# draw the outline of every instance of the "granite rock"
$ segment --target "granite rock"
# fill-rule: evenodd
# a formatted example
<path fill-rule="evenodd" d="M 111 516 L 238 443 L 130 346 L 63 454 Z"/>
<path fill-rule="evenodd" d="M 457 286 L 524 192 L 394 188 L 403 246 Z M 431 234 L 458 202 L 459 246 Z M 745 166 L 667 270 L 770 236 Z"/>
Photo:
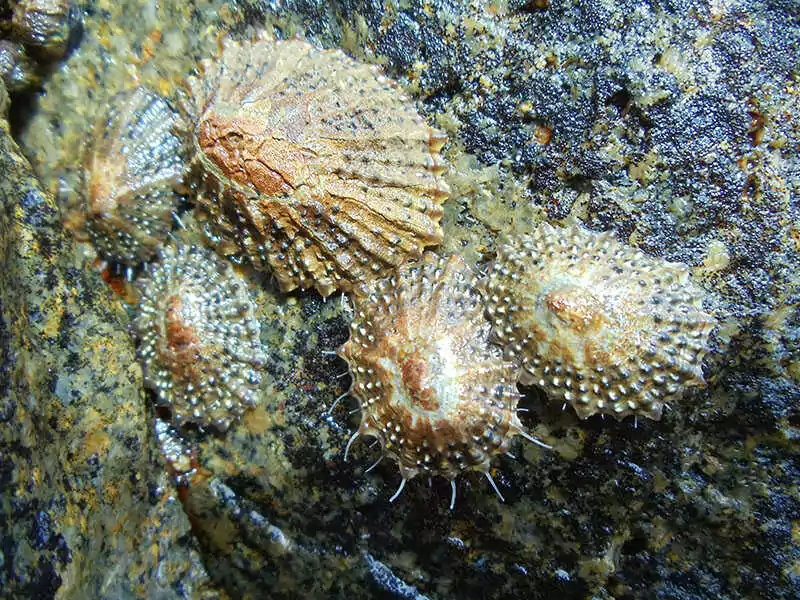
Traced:
<path fill-rule="evenodd" d="M 52 196 L 42 189 L 3 120 L 0 125 L 0 260 L 0 423 L 0 596 L 7 598 L 114 598 L 137 597 L 164 598 L 192 597 L 209 583 L 188 524 L 151 432 L 152 415 L 143 399 L 141 372 L 135 361 L 133 343 L 125 333 L 127 316 L 98 273 L 80 263 L 71 239 L 62 231 L 60 211 Z"/>

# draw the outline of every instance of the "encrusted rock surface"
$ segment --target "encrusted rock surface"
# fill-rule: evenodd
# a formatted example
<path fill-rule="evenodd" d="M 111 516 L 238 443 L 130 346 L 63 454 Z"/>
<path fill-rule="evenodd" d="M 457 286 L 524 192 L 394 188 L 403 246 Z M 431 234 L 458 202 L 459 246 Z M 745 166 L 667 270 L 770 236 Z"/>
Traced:
<path fill-rule="evenodd" d="M 359 445 L 351 462 L 343 462 L 344 447 L 359 421 L 344 400 L 330 416 L 325 412 L 349 384 L 345 364 L 332 353 L 346 340 L 349 313 L 334 296 L 326 303 L 314 294 L 283 296 L 267 281 L 254 280 L 264 343 L 270 346 L 264 399 L 223 437 L 194 435 L 167 446 L 188 450 L 169 467 L 189 484 L 180 494 L 209 577 L 231 597 L 312 597 L 543 598 L 794 598 L 799 585 L 797 450 L 800 396 L 800 229 L 800 95 L 796 69 L 800 24 L 794 2 L 747 0 L 701 4 L 679 0 L 652 6 L 635 0 L 422 2 L 150 2 L 96 2 L 85 13 L 81 45 L 49 80 L 31 122 L 14 124 L 44 188 L 65 208 L 76 201 L 82 153 L 96 116 L 116 92 L 144 84 L 170 99 L 198 60 L 215 54 L 220 31 L 248 39 L 264 27 L 285 39 L 299 33 L 321 47 L 342 47 L 357 60 L 382 64 L 420 103 L 421 113 L 452 139 L 445 149 L 451 197 L 444 206 L 442 253 L 458 253 L 477 269 L 493 258 L 499 234 L 528 232 L 543 221 L 614 231 L 617 238 L 654 256 L 689 264 L 698 283 L 715 292 L 720 329 L 705 371 L 708 387 L 654 422 L 583 420 L 527 390 L 522 423 L 555 445 L 552 454 L 515 447 L 519 460 L 499 458 L 502 505 L 476 473 L 458 478 L 460 502 L 449 512 L 447 481 L 407 487 L 401 505 L 386 502 L 396 485 L 396 466 L 386 463 L 363 475 L 378 452 Z M 67 597 L 101 589 L 105 581 L 134 582 L 135 588 L 109 587 L 106 597 L 178 597 L 206 584 L 202 569 L 192 572 L 192 540 L 178 511 L 150 530 L 179 541 L 156 554 L 137 538 L 151 506 L 143 482 L 158 481 L 139 374 L 124 375 L 134 358 L 124 315 L 110 309 L 106 289 L 60 232 L 52 202 L 28 200 L 30 185 L 4 188 L 3 252 L 12 267 L 1 274 L 2 353 L 4 420 L 2 594 L 18 597 Z M 56 403 L 61 378 L 75 369 L 77 400 Z M 6 144 L 1 159 L 17 173 L 23 160 Z M 108 431 L 106 453 L 95 450 L 89 431 Z M 97 428 L 97 411 L 122 429 Z M 57 559 L 61 537 L 70 549 L 70 561 Z M 150 590 L 166 572 L 178 583 Z M 96 339 L 107 339 L 101 363 Z"/>
<path fill-rule="evenodd" d="M 51 195 L 42 189 L 2 120 L 0 126 L 0 251 L 0 463 L 0 597 L 9 598 L 93 597 L 98 598 L 154 597 L 163 598 L 191 597 L 208 585 L 208 579 L 189 531 L 189 525 L 151 435 L 152 413 L 143 401 L 141 371 L 136 365 L 132 340 L 124 334 L 127 317 L 98 274 L 81 267 L 70 239 L 60 226 L 60 212 Z"/>

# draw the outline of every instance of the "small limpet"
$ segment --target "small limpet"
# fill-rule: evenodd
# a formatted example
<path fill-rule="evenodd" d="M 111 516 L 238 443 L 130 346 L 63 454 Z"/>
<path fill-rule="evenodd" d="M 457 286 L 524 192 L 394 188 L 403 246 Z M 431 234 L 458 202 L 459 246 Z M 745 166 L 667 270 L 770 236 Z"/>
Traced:
<path fill-rule="evenodd" d="M 138 315 L 134 322 L 134 329 L 139 341 L 138 356 L 143 366 L 145 382 L 158 396 L 159 403 L 170 407 L 175 424 L 194 423 L 201 427 L 212 426 L 223 432 L 256 401 L 256 387 L 260 381 L 260 372 L 266 361 L 266 355 L 260 341 L 260 324 L 254 314 L 256 308 L 246 289 L 246 284 L 237 277 L 230 266 L 208 250 L 191 246 L 168 247 L 162 251 L 160 262 L 150 267 L 148 276 L 140 281 L 141 295 Z"/>
<path fill-rule="evenodd" d="M 392 269 L 408 257 L 420 256 L 424 247 L 440 243 L 443 235 L 439 223 L 448 187 L 439 177 L 446 165 L 438 153 L 447 137 L 428 126 L 407 97 L 375 67 L 359 63 L 338 50 L 321 50 L 301 40 L 277 41 L 262 39 L 251 42 L 226 42 L 219 58 L 200 62 L 201 74 L 186 80 L 190 97 L 186 107 L 194 124 L 191 142 L 195 162 L 204 180 L 198 203 L 207 216 L 213 237 L 246 255 L 257 269 L 271 270 L 283 291 L 315 287 L 324 297 L 336 290 L 350 291 Z"/>
<path fill-rule="evenodd" d="M 716 320 L 702 308 L 705 292 L 691 281 L 687 266 L 654 258 L 621 243 L 608 233 L 592 233 L 580 227 L 556 228 L 544 223 L 533 234 L 522 236 L 501 247 L 486 279 L 487 314 L 493 326 L 493 339 L 504 348 L 506 357 L 520 363 L 519 382 L 540 386 L 550 397 L 571 404 L 581 419 L 599 413 L 622 419 L 631 414 L 658 420 L 667 401 L 680 395 L 689 386 L 703 385 L 702 361 L 708 350 L 708 338 Z"/>
<path fill-rule="evenodd" d="M 111 98 L 109 111 L 97 124 L 85 162 L 86 174 L 86 205 L 83 211 L 71 216 L 71 225 L 79 236 L 85 235 L 107 260 L 133 266 L 150 259 L 165 242 L 181 197 L 175 191 L 181 187 L 186 170 L 186 149 L 174 130 L 179 126 L 179 115 L 158 95 L 143 86 Z"/>
<path fill-rule="evenodd" d="M 427 252 L 419 263 L 403 265 L 389 278 L 372 282 L 364 296 L 355 298 L 355 318 L 352 323 L 350 339 L 338 352 L 348 362 L 353 381 L 350 392 L 360 402 L 362 417 L 360 426 L 349 442 L 347 450 L 358 436 L 367 435 L 377 438 L 383 449 L 382 456 L 389 456 L 398 463 L 402 480 L 393 500 L 400 494 L 406 482 L 419 474 L 440 475 L 451 481 L 452 490 L 451 509 L 455 501 L 455 477 L 464 470 L 471 469 L 484 473 L 496 491 L 501 495 L 489 473 L 492 457 L 507 452 L 512 436 L 519 435 L 546 447 L 526 432 L 516 413 L 519 395 L 514 385 L 515 364 L 503 359 L 501 350 L 490 343 L 490 326 L 483 316 L 482 300 L 475 287 L 476 281 L 470 269 L 459 257 L 442 258 Z"/>

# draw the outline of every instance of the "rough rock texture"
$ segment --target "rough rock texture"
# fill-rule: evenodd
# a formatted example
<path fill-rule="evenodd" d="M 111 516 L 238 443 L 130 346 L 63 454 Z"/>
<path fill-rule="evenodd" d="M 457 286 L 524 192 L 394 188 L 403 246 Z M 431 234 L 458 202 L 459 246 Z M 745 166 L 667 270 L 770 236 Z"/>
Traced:
<path fill-rule="evenodd" d="M 143 401 L 141 371 L 135 364 L 133 343 L 124 333 L 126 316 L 98 274 L 79 265 L 70 239 L 62 232 L 58 208 L 31 173 L 30 166 L 9 134 L 6 120 L 0 121 L 0 260 L 0 471 L 0 596 L 10 598 L 51 598 L 57 593 L 66 598 L 190 597 L 209 583 L 183 513 L 152 438 L 151 415 Z"/>
<path fill-rule="evenodd" d="M 502 234 L 528 231 L 543 220 L 607 230 L 649 254 L 692 265 L 694 278 L 716 294 L 719 350 L 706 367 L 707 389 L 685 397 L 656 424 L 581 420 L 527 391 L 523 424 L 556 448 L 547 455 L 518 446 L 516 461 L 503 459 L 496 481 L 507 502 L 502 505 L 480 478 L 461 477 L 458 497 L 470 499 L 449 512 L 447 482 L 410 486 L 399 506 L 385 501 L 396 485 L 396 466 L 384 463 L 365 475 L 378 450 L 357 446 L 350 464 L 343 461 L 344 445 L 359 420 L 344 400 L 330 416 L 325 411 L 348 386 L 344 363 L 331 353 L 346 340 L 349 315 L 335 298 L 324 303 L 315 295 L 284 297 L 268 282 L 255 278 L 265 343 L 273 345 L 262 402 L 223 437 L 188 436 L 183 441 L 197 472 L 183 471 L 183 502 L 210 578 L 233 597 L 357 598 L 794 598 L 800 583 L 797 441 L 800 424 L 800 290 L 797 271 L 800 241 L 800 97 L 795 49 L 800 41 L 800 20 L 794 1 L 733 0 L 729 2 L 551 1 L 345 1 L 112 3 L 102 0 L 86 6 L 82 44 L 50 81 L 21 139 L 45 188 L 66 208 L 76 201 L 81 147 L 109 96 L 142 83 L 171 98 L 197 60 L 216 54 L 216 35 L 228 30 L 245 39 L 264 26 L 283 38 L 300 33 L 324 47 L 341 46 L 359 60 L 381 63 L 416 96 L 431 124 L 448 131 L 451 199 L 445 204 L 443 252 L 458 252 L 473 266 L 490 259 Z M 103 365 L 130 365 L 133 354 L 121 316 L 110 313 L 99 277 L 87 275 L 58 230 L 52 203 L 26 201 L 25 189 L 5 193 L 4 249 L 13 241 L 14 286 L 3 272 L 3 370 L 15 374 L 3 396 L 16 402 L 1 435 L 15 444 L 2 458 L 14 481 L 45 481 L 22 489 L 18 516 L 4 480 L 2 576 L 22 572 L 9 589 L 16 598 L 98 590 L 106 578 L 123 577 L 109 565 L 136 565 L 136 589 L 113 588 L 109 597 L 145 596 L 164 570 L 134 537 L 149 505 L 143 490 L 154 475 L 139 382 L 110 386 L 125 370 L 99 369 L 91 331 L 111 332 Z M 107 453 L 98 453 L 100 468 L 71 460 L 69 452 L 95 452 L 85 441 L 97 404 L 120 429 L 109 428 Z M 80 398 L 57 409 L 48 380 L 84 366 L 83 378 L 73 384 Z M 118 494 L 113 514 L 104 503 L 81 505 L 81 490 L 103 489 L 104 476 Z M 168 598 L 205 584 L 201 569 L 161 589 Z M 179 540 L 185 523 L 174 516 L 161 531 Z M 66 540 L 72 562 L 56 560 L 59 536 Z M 174 547 L 160 555 L 185 566 L 192 563 Z M 21 578 L 52 582 L 47 590 L 25 588 Z M 101 524 L 114 521 L 121 529 L 102 538 Z M 23 291 L 43 280 L 52 284 L 38 294 Z M 127 431 L 142 445 L 127 444 L 116 432 Z M 7 145 L 2 160 L 20 163 Z M 56 336 L 42 324 L 59 323 Z"/>

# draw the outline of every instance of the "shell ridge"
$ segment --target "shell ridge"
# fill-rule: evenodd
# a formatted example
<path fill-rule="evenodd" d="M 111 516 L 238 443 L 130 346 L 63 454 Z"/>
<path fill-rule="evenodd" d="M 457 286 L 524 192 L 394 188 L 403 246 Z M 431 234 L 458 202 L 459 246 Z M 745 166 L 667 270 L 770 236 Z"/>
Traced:
<path fill-rule="evenodd" d="M 326 194 L 340 202 L 345 202 L 363 211 L 372 217 L 388 223 L 408 234 L 413 239 L 419 237 L 428 239 L 430 245 L 438 245 L 442 240 L 441 226 L 425 212 L 417 210 L 413 211 L 390 202 L 371 199 L 367 202 L 360 198 L 336 194 L 328 190 Z M 387 238 L 387 242 L 393 243 L 391 238 Z M 417 247 L 421 244 L 417 243 Z"/>
<path fill-rule="evenodd" d="M 133 324 L 139 343 L 137 355 L 142 363 L 145 381 L 156 394 L 158 403 L 171 407 L 174 421 L 179 424 L 193 422 L 201 426 L 212 425 L 223 431 L 244 412 L 244 406 L 252 406 L 255 402 L 253 387 L 261 381 L 254 368 L 264 365 L 266 355 L 260 344 L 260 325 L 254 316 L 255 307 L 244 286 L 235 280 L 231 268 L 220 268 L 216 257 L 206 250 L 179 246 L 160 250 L 160 261 L 141 282 L 141 310 Z"/>
<path fill-rule="evenodd" d="M 220 238 L 234 241 L 258 269 L 269 265 L 283 289 L 313 287 L 325 296 L 337 288 L 349 292 L 386 273 L 406 257 L 420 255 L 425 246 L 440 243 L 442 234 L 438 222 L 448 186 L 436 177 L 444 168 L 444 161 L 438 159 L 438 142 L 443 142 L 443 134 L 434 135 L 411 102 L 386 78 L 339 51 L 319 51 L 303 40 L 284 41 L 226 42 L 217 60 L 201 62 L 202 77 L 188 77 L 186 86 L 197 114 L 192 147 L 206 188 L 238 191 L 230 201 L 256 205 L 260 215 L 239 216 L 227 223 L 233 213 L 207 193 L 197 204 L 212 217 L 208 220 Z M 239 169 L 228 141 L 214 139 L 218 131 L 245 136 L 243 146 L 258 163 L 251 169 Z M 273 203 L 260 189 L 283 185 L 288 195 Z M 299 207 L 289 220 L 280 205 L 288 202 L 318 202 L 311 207 Z M 235 233 L 241 223 L 257 231 L 247 234 Z M 283 183 L 271 181 L 266 168 L 281 176 Z M 201 149 L 197 137 L 201 131 L 207 136 Z M 252 212 L 247 206 L 237 212 Z M 217 160 L 225 169 L 214 167 Z"/>

